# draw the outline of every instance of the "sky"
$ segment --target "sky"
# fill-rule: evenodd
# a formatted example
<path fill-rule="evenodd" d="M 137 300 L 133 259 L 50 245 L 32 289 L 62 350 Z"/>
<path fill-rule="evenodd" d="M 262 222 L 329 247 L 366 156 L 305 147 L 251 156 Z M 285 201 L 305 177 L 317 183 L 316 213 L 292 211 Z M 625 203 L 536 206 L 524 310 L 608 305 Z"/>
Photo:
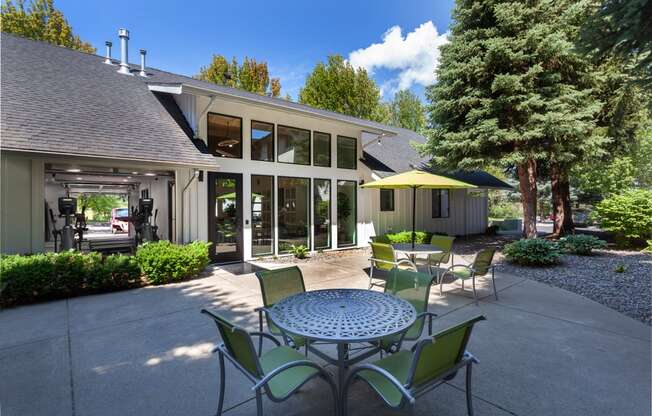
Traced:
<path fill-rule="evenodd" d="M 148 51 L 147 66 L 191 76 L 197 74 L 201 67 L 209 64 L 214 53 L 236 58 L 240 61 L 246 56 L 268 62 L 271 77 L 281 78 L 282 95 L 289 94 L 295 101 L 306 77 L 318 61 L 325 61 L 329 54 L 340 54 L 355 66 L 367 69 L 381 89 L 384 99 L 390 99 L 397 90 L 408 88 L 423 98 L 424 87 L 435 82 L 434 69 L 438 59 L 438 46 L 446 42 L 453 0 L 406 0 L 384 1 L 351 0 L 313 1 L 236 0 L 156 1 L 105 1 L 55 0 L 55 7 L 61 9 L 76 33 L 97 48 L 98 54 L 105 54 L 104 41 L 111 40 L 114 44 L 113 57 L 119 54 L 117 31 L 121 26 L 130 30 L 130 62 L 138 62 L 138 49 L 143 48 Z"/>

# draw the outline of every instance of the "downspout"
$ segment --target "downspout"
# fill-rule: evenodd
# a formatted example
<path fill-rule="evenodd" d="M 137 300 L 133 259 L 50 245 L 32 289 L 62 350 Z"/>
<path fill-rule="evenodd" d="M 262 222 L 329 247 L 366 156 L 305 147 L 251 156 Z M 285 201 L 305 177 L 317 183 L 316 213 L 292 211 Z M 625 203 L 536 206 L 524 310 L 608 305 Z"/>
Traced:
<path fill-rule="evenodd" d="M 185 241 L 185 218 L 184 213 L 185 197 L 185 193 L 188 188 L 199 175 L 199 170 L 195 169 L 191 177 L 188 182 L 184 187 L 182 191 L 181 202 L 182 200 L 180 218 L 181 216 L 181 239 Z M 189 221 L 190 223 L 190 218 Z"/>

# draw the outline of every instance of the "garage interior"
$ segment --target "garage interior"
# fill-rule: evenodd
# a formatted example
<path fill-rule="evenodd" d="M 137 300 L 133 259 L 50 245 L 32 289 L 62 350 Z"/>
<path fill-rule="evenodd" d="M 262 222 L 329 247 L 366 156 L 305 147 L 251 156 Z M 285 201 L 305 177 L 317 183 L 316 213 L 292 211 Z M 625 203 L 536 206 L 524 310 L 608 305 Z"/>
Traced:
<path fill-rule="evenodd" d="M 45 164 L 45 199 L 44 204 L 45 226 L 44 234 L 45 250 L 51 252 L 66 249 L 64 226 L 68 223 L 74 238 L 73 249 L 86 252 L 97 251 L 106 253 L 117 252 L 133 252 L 138 243 L 143 241 L 143 233 L 138 221 L 138 215 L 145 209 L 150 209 L 146 219 L 155 231 L 155 239 L 174 240 L 175 221 L 174 202 L 175 189 L 174 172 L 135 168 L 120 168 L 76 165 L 70 164 Z M 99 196 L 111 196 L 103 199 L 105 205 L 114 204 L 107 209 L 103 208 L 101 213 L 89 208 L 90 200 L 97 200 Z"/>

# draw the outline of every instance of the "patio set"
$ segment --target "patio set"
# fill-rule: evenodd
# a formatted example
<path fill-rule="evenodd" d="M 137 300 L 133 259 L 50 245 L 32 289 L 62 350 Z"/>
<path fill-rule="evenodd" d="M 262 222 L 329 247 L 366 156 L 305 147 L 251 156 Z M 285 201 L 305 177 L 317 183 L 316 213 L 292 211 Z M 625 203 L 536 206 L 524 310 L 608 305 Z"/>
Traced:
<path fill-rule="evenodd" d="M 254 387 L 258 416 L 263 414 L 263 393 L 274 402 L 284 401 L 313 378 L 320 378 L 328 385 L 332 395 L 333 414 L 346 415 L 350 386 L 356 379 L 367 383 L 388 406 L 394 409 L 413 408 L 417 398 L 456 376 L 458 371 L 465 369 L 467 410 L 469 415 L 473 414 L 471 387 L 472 365 L 478 361 L 466 349 L 474 323 L 485 319 L 481 314 L 433 335 L 433 320 L 438 316 L 428 310 L 428 301 L 432 284 L 441 283 L 448 273 L 463 280 L 472 280 L 475 295 L 475 277 L 487 273 L 491 268 L 492 250 L 481 251 L 471 265 L 454 265 L 439 274 L 439 266 L 453 258 L 448 245 L 454 238 L 434 235 L 431 244 L 395 245 L 373 242 L 369 289 L 331 289 L 306 291 L 302 271 L 296 266 L 256 273 L 260 285 L 264 307 L 258 308 L 259 332 L 250 332 L 236 325 L 214 310 L 202 309 L 216 324 L 223 343 L 212 350 L 219 356 L 220 374 L 217 415 L 223 413 L 226 381 L 225 364 L 226 360 L 242 372 Z M 426 260 L 430 273 L 418 272 L 416 264 L 422 254 L 427 254 Z M 273 343 L 272 349 L 263 350 L 264 340 Z M 336 369 L 335 378 L 325 369 L 330 365 Z M 361 363 L 374 355 L 381 357 L 373 362 Z M 311 359 L 311 355 L 321 358 L 325 366 Z M 430 337 L 420 339 L 425 329 Z M 413 342 L 411 348 L 405 348 L 405 342 Z M 404 258 L 397 258 L 396 252 L 401 252 Z M 373 288 L 382 287 L 382 292 Z M 268 332 L 263 332 L 266 323 Z"/>

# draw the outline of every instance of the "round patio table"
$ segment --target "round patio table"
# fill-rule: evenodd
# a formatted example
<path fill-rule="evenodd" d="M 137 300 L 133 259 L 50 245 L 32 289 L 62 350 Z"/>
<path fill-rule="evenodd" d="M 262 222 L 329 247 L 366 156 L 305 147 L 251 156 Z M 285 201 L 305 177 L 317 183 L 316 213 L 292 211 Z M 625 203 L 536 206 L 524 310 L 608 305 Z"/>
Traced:
<path fill-rule="evenodd" d="M 391 245 L 395 251 L 399 251 L 405 253 L 411 260 L 414 263 L 417 255 L 423 255 L 438 254 L 443 252 L 443 250 L 436 246 L 431 244 L 415 244 L 414 248 L 411 243 L 397 243 Z"/>
<path fill-rule="evenodd" d="M 315 348 L 308 341 L 308 348 L 326 361 L 338 367 L 339 386 L 342 386 L 347 367 L 377 353 L 379 348 L 374 348 L 353 358 L 349 357 L 349 344 L 356 343 L 377 341 L 382 338 L 404 332 L 416 321 L 417 312 L 410 303 L 395 296 L 381 292 L 359 289 L 327 289 L 300 293 L 281 300 L 269 309 L 269 317 L 283 332 L 303 337 L 310 341 L 319 341 L 337 344 L 337 359 L 333 358 Z"/>

